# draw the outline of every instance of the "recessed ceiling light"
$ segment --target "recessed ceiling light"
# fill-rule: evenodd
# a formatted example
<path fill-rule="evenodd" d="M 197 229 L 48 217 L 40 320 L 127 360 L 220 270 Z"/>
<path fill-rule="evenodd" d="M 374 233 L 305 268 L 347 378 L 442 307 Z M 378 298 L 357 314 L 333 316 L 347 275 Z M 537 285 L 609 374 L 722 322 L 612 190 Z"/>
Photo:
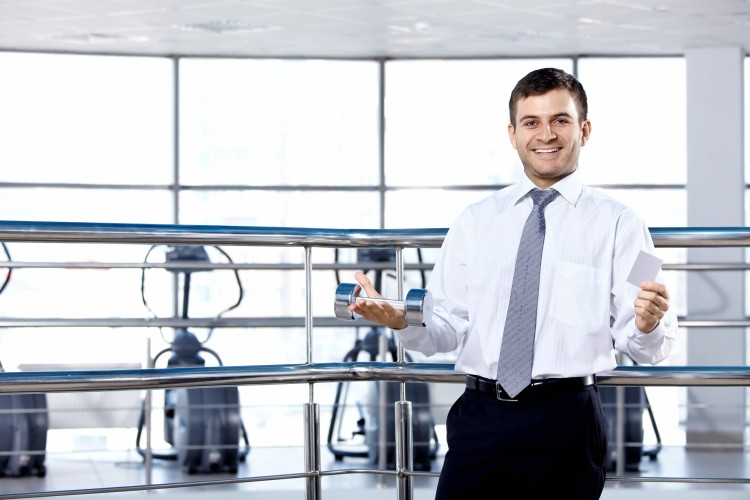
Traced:
<path fill-rule="evenodd" d="M 173 28 L 184 30 L 193 30 L 204 31 L 218 34 L 231 33 L 266 32 L 271 31 L 277 31 L 283 29 L 279 26 L 274 26 L 249 22 L 240 20 L 222 19 L 210 21 L 183 25 L 172 25 Z"/>
<path fill-rule="evenodd" d="M 64 42 L 83 44 L 102 44 L 120 42 L 147 42 L 151 40 L 147 37 L 143 36 L 126 36 L 92 32 L 94 33 L 86 33 L 66 34 L 50 37 L 53 39 Z"/>
<path fill-rule="evenodd" d="M 419 21 L 414 23 L 414 29 L 418 32 L 424 32 L 429 31 L 431 27 L 430 23 L 422 21 Z"/>

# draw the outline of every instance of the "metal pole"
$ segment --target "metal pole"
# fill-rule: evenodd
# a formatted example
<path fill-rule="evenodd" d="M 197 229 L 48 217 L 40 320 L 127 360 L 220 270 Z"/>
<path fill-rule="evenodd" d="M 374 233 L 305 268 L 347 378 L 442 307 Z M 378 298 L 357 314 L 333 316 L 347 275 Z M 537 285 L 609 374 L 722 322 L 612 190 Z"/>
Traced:
<path fill-rule="evenodd" d="M 615 452 L 616 466 L 615 471 L 617 475 L 623 476 L 625 469 L 625 462 L 626 458 L 625 449 L 625 387 L 619 386 L 615 388 L 615 420 L 616 424 L 615 431 L 616 454 Z M 618 366 L 623 363 L 623 359 L 622 353 L 617 353 Z"/>
<path fill-rule="evenodd" d="M 403 289 L 404 275 L 403 248 L 399 247 L 396 250 L 396 261 L 397 283 L 397 294 L 398 300 L 404 300 L 404 293 Z M 399 363 L 403 363 L 405 358 L 403 345 L 399 342 L 397 342 L 398 357 L 396 361 Z M 401 384 L 401 400 L 405 400 L 405 388 L 403 384 Z"/>
<path fill-rule="evenodd" d="M 317 475 L 305 478 L 306 484 L 306 500 L 318 500 L 321 496 L 321 477 L 319 474 L 321 469 L 320 458 L 320 435 L 319 404 L 312 402 L 304 403 L 304 414 L 305 434 L 304 438 L 305 448 L 305 471 L 309 473 L 313 471 Z"/>
<path fill-rule="evenodd" d="M 412 413 L 412 403 L 407 401 L 406 390 L 406 382 L 402 381 L 399 384 L 400 401 L 396 402 L 394 409 L 395 415 L 396 468 L 398 473 L 397 482 L 397 493 L 399 500 L 411 500 L 413 496 L 413 475 L 404 475 L 404 471 L 408 473 L 413 472 L 413 436 Z M 404 296 L 403 286 L 404 278 L 404 271 L 403 248 L 399 247 L 396 250 L 396 266 L 398 287 L 397 292 L 399 300 L 403 300 Z M 398 357 L 397 362 L 402 365 L 405 360 L 405 352 L 402 344 L 397 341 Z"/>
<path fill-rule="evenodd" d="M 309 246 L 305 246 L 305 279 L 306 301 L 305 321 L 306 339 L 306 362 L 308 365 L 312 363 L 312 346 L 313 342 L 312 338 L 313 332 L 312 295 L 312 271 L 311 254 L 312 248 Z"/>
<path fill-rule="evenodd" d="M 625 470 L 625 464 L 626 456 L 625 449 L 625 396 L 625 387 L 619 386 L 615 388 L 616 398 L 616 420 L 617 424 L 616 429 L 616 474 L 622 476 Z"/>
<path fill-rule="evenodd" d="M 378 388 L 378 423 L 377 427 L 378 431 L 378 468 L 381 470 L 387 470 L 387 437 L 386 433 L 387 429 L 387 393 L 387 381 L 383 380 L 379 380 L 375 382 Z M 388 350 L 387 341 L 387 336 L 384 334 L 379 336 L 379 352 L 381 356 L 381 361 L 385 363 Z M 384 483 L 384 475 L 379 475 L 379 484 L 381 487 Z"/>
<path fill-rule="evenodd" d="M 305 429 L 304 436 L 305 458 L 305 468 L 306 472 L 320 473 L 320 434 L 319 407 L 314 401 L 314 383 L 310 382 L 308 386 L 309 390 L 309 402 L 304 404 L 304 417 Z M 305 246 L 305 266 L 306 307 L 305 316 L 306 342 L 306 365 L 312 365 L 313 355 L 312 350 L 313 338 L 312 289 L 312 266 L 311 255 L 312 247 Z M 320 474 L 306 478 L 306 500 L 317 500 L 321 493 L 321 479 Z"/>
<path fill-rule="evenodd" d="M 320 454 L 320 434 L 319 405 L 314 402 L 314 382 L 309 382 L 309 401 L 304 406 L 304 422 L 305 426 L 304 435 L 305 459 L 305 471 L 319 473 L 314 476 L 306 478 L 306 500 L 317 500 L 321 497 Z M 312 365 L 313 357 L 312 349 L 313 339 L 312 288 L 312 275 L 311 246 L 305 246 L 305 267 L 306 305 L 305 317 L 306 339 L 306 365 Z"/>
<path fill-rule="evenodd" d="M 147 485 L 153 484 L 153 464 L 152 441 L 152 425 L 151 421 L 152 405 L 152 390 L 148 388 L 145 392 L 144 410 L 144 423 L 146 438 L 146 444 L 144 460 L 145 474 L 145 481 Z M 147 339 L 147 368 L 154 368 L 154 361 L 151 354 L 151 338 Z"/>
<path fill-rule="evenodd" d="M 413 469 L 413 439 L 412 416 L 412 403 L 409 401 L 399 401 L 395 403 L 396 445 L 396 466 L 398 473 L 396 484 L 397 484 L 397 496 L 399 500 L 413 500 L 413 476 L 403 474 L 403 472 L 411 472 Z"/>

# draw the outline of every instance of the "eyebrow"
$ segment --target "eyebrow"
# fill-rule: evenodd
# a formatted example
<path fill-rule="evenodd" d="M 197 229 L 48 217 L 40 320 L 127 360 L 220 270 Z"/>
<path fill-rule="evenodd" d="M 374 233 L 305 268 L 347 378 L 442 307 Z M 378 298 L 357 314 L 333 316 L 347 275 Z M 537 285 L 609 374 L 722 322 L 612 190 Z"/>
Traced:
<path fill-rule="evenodd" d="M 561 117 L 566 117 L 572 119 L 573 119 L 572 115 L 566 112 L 563 112 L 552 115 L 553 119 Z M 537 119 L 541 118 L 537 115 L 523 115 L 518 119 L 519 121 L 520 122 L 527 119 Z"/>

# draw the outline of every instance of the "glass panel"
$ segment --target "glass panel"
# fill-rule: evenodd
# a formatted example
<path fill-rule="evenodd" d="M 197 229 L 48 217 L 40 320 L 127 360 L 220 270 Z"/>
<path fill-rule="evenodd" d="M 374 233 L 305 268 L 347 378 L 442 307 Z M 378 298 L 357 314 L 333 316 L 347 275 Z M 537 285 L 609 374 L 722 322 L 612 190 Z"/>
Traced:
<path fill-rule="evenodd" d="M 687 227 L 687 196 L 685 190 L 663 189 L 603 189 L 604 192 L 633 208 L 644 220 L 649 228 L 662 227 Z M 670 292 L 670 306 L 676 308 L 677 314 L 684 317 L 687 313 L 687 271 L 668 270 L 664 274 L 664 280 Z M 663 260 L 664 264 L 678 264 L 687 262 L 687 248 L 656 247 L 656 255 Z M 686 342 L 685 337 L 680 335 L 676 343 Z"/>
<path fill-rule="evenodd" d="M 744 59 L 744 120 L 745 124 L 744 131 L 744 160 L 745 182 L 746 184 L 750 182 L 750 58 L 746 57 Z M 750 220 L 747 216 L 746 221 Z"/>
<path fill-rule="evenodd" d="M 57 269 L 17 268 L 3 296 L 4 303 L 14 316 L 43 317 L 72 317 L 143 316 L 146 311 L 140 299 L 140 270 L 120 269 L 83 268 L 71 266 Z M 96 189 L 9 188 L 0 190 L 0 211 L 6 215 L 6 220 L 120 223 L 169 223 L 172 209 L 171 195 L 168 191 Z M 80 263 L 123 262 L 140 263 L 145 258 L 148 247 L 143 245 L 25 242 L 7 242 L 6 247 L 13 262 Z"/>
<path fill-rule="evenodd" d="M 604 189 L 603 191 L 633 208 L 646 222 L 649 227 L 685 227 L 687 218 L 687 196 L 685 190 L 649 189 Z M 682 387 L 647 387 L 646 393 L 660 433 L 660 437 L 665 445 L 685 443 L 684 429 L 679 425 L 683 418 L 682 412 L 686 389 Z M 656 247 L 656 255 L 663 260 L 664 266 L 663 279 L 670 293 L 670 303 L 679 317 L 685 317 L 687 313 L 687 270 L 668 270 L 669 264 L 681 264 L 687 262 L 687 248 L 678 248 Z M 683 328 L 678 334 L 674 347 L 669 357 L 658 366 L 683 366 L 687 364 L 688 333 Z M 644 425 L 644 444 L 654 443 L 655 438 L 650 425 Z"/>
<path fill-rule="evenodd" d="M 273 226 L 315 228 L 379 228 L 378 193 L 311 191 L 211 191 L 183 191 L 180 196 L 180 221 L 184 224 L 208 224 L 254 226 Z"/>
<path fill-rule="evenodd" d="M 579 164 L 585 181 L 590 184 L 685 184 L 687 177 L 686 66 L 684 58 L 585 58 L 578 61 L 578 76 L 587 93 L 592 130 L 591 139 L 582 150 Z"/>
<path fill-rule="evenodd" d="M 379 173 L 379 65 L 371 61 L 183 59 L 180 64 L 181 106 L 181 181 L 187 184 L 304 185 L 370 185 L 378 183 Z"/>
<path fill-rule="evenodd" d="M 147 339 L 150 335 L 150 330 L 142 328 L 106 328 L 92 327 L 54 328 L 6 328 L 0 336 L 0 348 L 3 352 L 2 365 L 8 371 L 17 371 L 20 364 L 80 364 L 117 363 L 134 363 L 145 367 L 147 358 Z M 36 316 L 55 318 L 53 314 L 40 314 Z M 28 317 L 21 314 L 3 317 Z M 90 314 L 79 317 L 98 317 Z M 87 304 L 93 308 L 97 304 Z"/>
<path fill-rule="evenodd" d="M 493 192 L 488 190 L 467 190 L 433 189 L 416 190 L 408 189 L 388 192 L 386 196 L 386 227 L 394 229 L 401 228 L 442 228 L 447 230 L 458 216 L 469 204 L 481 200 Z M 404 249 L 404 265 L 412 264 L 427 263 L 434 263 L 440 248 Z M 425 287 L 424 282 L 429 275 L 429 271 L 423 274 L 416 271 L 410 271 L 405 274 L 407 282 L 405 290 L 415 287 Z"/>
<path fill-rule="evenodd" d="M 373 192 L 365 193 L 342 192 L 214 191 L 188 191 L 181 194 L 181 220 L 187 224 L 209 224 L 251 226 L 318 228 L 379 228 L 378 194 Z M 245 290 L 242 304 L 229 315 L 243 316 L 304 316 L 306 309 L 305 276 L 301 266 L 298 270 L 249 270 L 241 272 L 241 281 Z M 225 250 L 234 263 L 261 263 L 304 264 L 305 254 L 303 248 L 227 246 Z M 353 271 L 337 273 L 333 270 L 323 270 L 316 272 L 312 281 L 314 315 L 333 316 L 333 304 L 337 281 L 352 281 Z M 312 248 L 311 261 L 328 264 L 356 261 L 356 252 L 350 249 L 342 249 L 340 253 L 330 248 Z M 236 292 L 226 288 L 204 293 L 206 304 L 226 303 L 226 297 Z"/>
<path fill-rule="evenodd" d="M 744 198 L 745 208 L 744 213 L 745 221 L 750 221 L 750 192 L 746 189 Z M 745 314 L 750 316 L 750 294 L 745 294 Z M 744 262 L 750 262 L 750 247 L 746 247 L 744 250 L 745 258 Z M 746 272 L 745 275 L 746 290 L 750 290 L 750 273 Z M 748 342 L 748 348 L 747 356 L 750 360 L 750 342 Z M 749 127 L 745 127 L 746 132 Z M 746 113 L 746 117 L 750 116 Z M 750 144 L 746 141 L 746 145 Z M 747 63 L 746 65 L 746 71 L 747 69 Z M 746 157 L 748 156 L 746 152 Z"/>
<path fill-rule="evenodd" d="M 83 268 L 71 266 L 51 269 L 15 268 L 7 287 L 3 292 L 3 303 L 6 316 L 35 318 L 46 317 L 84 318 L 89 317 L 101 318 L 106 317 L 145 317 L 149 315 L 141 300 L 140 270 L 128 269 Z M 48 259 L 36 261 L 24 260 L 19 252 L 13 252 L 14 262 L 66 262 L 51 254 Z M 99 258 L 94 262 L 115 262 Z M 168 292 L 168 287 L 161 292 Z"/>
<path fill-rule="evenodd" d="M 686 85 L 686 67 L 684 58 L 587 58 L 579 60 L 578 75 L 587 92 L 592 130 L 591 139 L 582 150 L 579 164 L 585 183 L 594 184 L 685 184 L 687 176 Z M 644 219 L 649 227 L 664 226 L 684 227 L 687 222 L 687 200 L 685 191 L 647 190 L 607 190 L 610 194 L 633 207 Z M 665 443 L 685 443 L 684 431 L 679 424 L 684 417 L 680 409 L 686 393 L 685 388 L 648 388 L 647 392 Z M 671 293 L 671 305 L 680 317 L 687 313 L 687 271 L 666 270 L 663 277 Z M 686 365 L 687 333 L 678 336 L 670 357 L 661 364 L 665 366 Z M 656 253 L 666 264 L 687 262 L 687 249 L 657 248 Z M 653 436 L 647 432 L 643 442 L 652 442 Z"/>
<path fill-rule="evenodd" d="M 687 225 L 687 192 L 683 189 L 601 189 L 605 193 L 633 208 L 649 227 L 683 227 Z"/>
<path fill-rule="evenodd" d="M 34 221 L 79 222 L 165 224 L 172 222 L 172 194 L 165 190 L 91 189 L 54 188 L 0 188 L 0 212 L 5 220 Z"/>
<path fill-rule="evenodd" d="M 0 150 L 0 164 L 4 165 L 2 180 L 6 182 L 44 182 L 132 184 L 169 183 L 173 177 L 173 91 L 172 62 L 167 58 L 157 58 L 46 54 L 0 53 L 0 134 L 4 146 Z"/>
<path fill-rule="evenodd" d="M 512 183 L 523 173 L 517 154 L 510 144 L 507 129 L 509 121 L 508 101 L 512 90 L 518 80 L 530 71 L 541 67 L 554 66 L 572 72 L 572 61 L 568 59 L 533 59 L 529 60 L 456 60 L 389 61 L 386 65 L 386 136 L 386 180 L 389 185 L 434 186 Z"/>
<path fill-rule="evenodd" d="M 744 61 L 744 143 L 743 151 L 744 155 L 744 176 L 746 187 L 750 180 L 750 58 L 745 56 Z M 745 210 L 744 219 L 746 226 L 750 220 L 750 195 L 746 188 L 745 195 Z M 750 294 L 745 293 L 745 315 L 750 314 Z M 745 272 L 745 290 L 750 289 L 750 273 Z M 746 351 L 745 356 L 746 360 L 750 360 L 750 342 L 746 342 Z M 750 248 L 745 248 L 745 262 L 750 261 Z M 746 411 L 746 422 L 750 422 L 750 407 Z M 750 396 L 750 389 L 745 392 Z M 746 328 L 746 335 L 750 333 Z"/>
<path fill-rule="evenodd" d="M 470 204 L 479 201 L 493 193 L 489 190 L 427 189 L 422 190 L 411 189 L 391 191 L 386 194 L 386 228 L 448 228 L 463 210 Z"/>

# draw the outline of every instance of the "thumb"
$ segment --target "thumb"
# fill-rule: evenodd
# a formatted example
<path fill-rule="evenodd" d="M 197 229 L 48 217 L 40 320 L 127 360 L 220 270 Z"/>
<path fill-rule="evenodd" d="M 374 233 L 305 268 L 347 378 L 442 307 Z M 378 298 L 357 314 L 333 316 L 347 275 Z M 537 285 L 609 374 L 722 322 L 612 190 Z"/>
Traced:
<path fill-rule="evenodd" d="M 374 287 L 372 283 L 368 277 L 361 271 L 357 271 L 355 274 L 355 278 L 365 293 L 369 298 L 381 298 L 380 294 Z"/>

